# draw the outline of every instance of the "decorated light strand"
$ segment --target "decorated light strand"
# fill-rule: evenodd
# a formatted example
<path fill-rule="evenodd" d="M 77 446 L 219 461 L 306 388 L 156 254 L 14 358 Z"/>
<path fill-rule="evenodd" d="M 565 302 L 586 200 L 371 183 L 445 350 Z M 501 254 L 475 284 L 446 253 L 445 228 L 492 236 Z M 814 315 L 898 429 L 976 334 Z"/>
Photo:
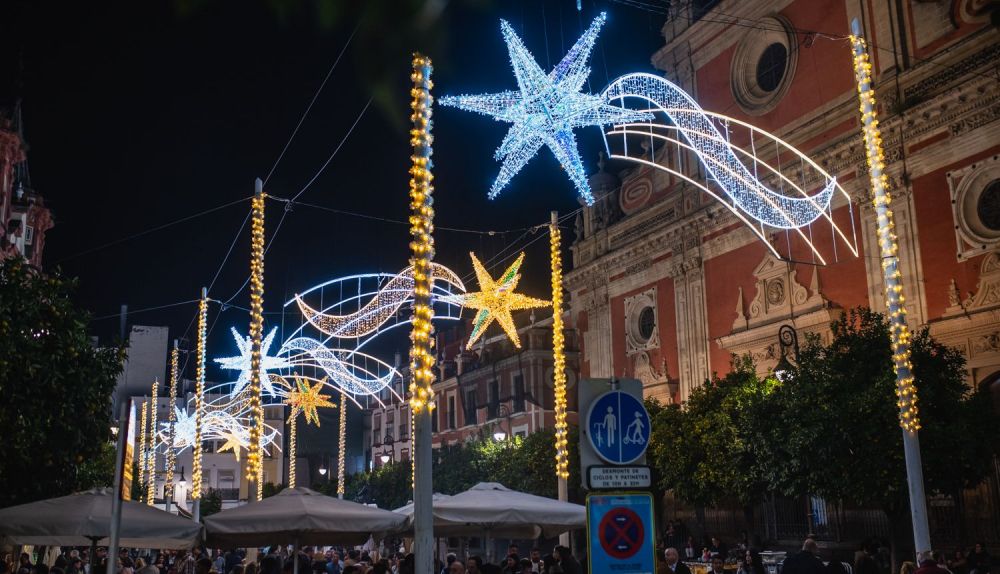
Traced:
<path fill-rule="evenodd" d="M 165 458 L 166 474 L 164 492 L 164 497 L 172 497 L 174 493 L 174 471 L 176 463 L 176 452 L 175 447 L 177 417 L 175 408 L 177 396 L 177 388 L 179 376 L 179 353 L 178 344 L 175 339 L 171 353 L 169 390 L 168 423 Z"/>
<path fill-rule="evenodd" d="M 569 475 L 568 450 L 567 399 L 564 346 L 565 342 L 562 317 L 562 304 L 563 298 L 561 248 L 561 234 L 556 213 L 553 212 L 550 227 L 550 253 L 552 298 L 551 302 L 553 314 L 552 328 L 553 332 L 553 373 L 555 428 L 555 450 L 556 474 L 558 479 L 568 479 Z"/>
<path fill-rule="evenodd" d="M 435 358 L 432 347 L 432 329 L 433 310 L 431 299 L 433 281 L 431 266 L 434 255 L 432 193 L 433 193 L 431 120 L 432 113 L 431 78 L 432 66 L 430 60 L 418 54 L 413 59 L 411 102 L 413 128 L 410 133 L 410 143 L 413 149 L 410 172 L 410 214 L 411 254 L 410 264 L 413 276 L 413 312 L 410 356 L 411 390 L 410 407 L 414 415 L 426 408 L 431 411 L 434 407 L 432 388 Z"/>
<path fill-rule="evenodd" d="M 204 392 L 205 382 L 205 363 L 207 328 L 207 308 L 208 304 L 207 291 L 204 287 L 199 303 L 198 330 L 196 349 L 196 374 L 194 431 L 192 463 L 192 486 L 190 496 L 193 500 L 200 500 L 202 493 L 202 456 L 203 452 L 202 443 L 205 402 Z"/>
<path fill-rule="evenodd" d="M 259 178 L 256 182 L 256 192 L 252 200 L 251 257 L 250 290 L 250 319 L 249 336 L 251 341 L 250 356 L 249 404 L 251 418 L 247 462 L 247 479 L 257 485 L 257 500 L 262 499 L 263 487 L 263 446 L 262 435 L 264 427 L 264 419 L 262 399 L 261 356 L 263 332 L 264 262 L 264 239 L 265 195 L 262 190 L 262 184 Z"/>
<path fill-rule="evenodd" d="M 146 484 L 146 475 L 148 467 L 148 403 L 144 398 L 141 410 L 140 425 L 141 430 L 140 439 L 139 466 L 139 481 L 140 488 Z M 140 489 L 139 497 L 141 498 L 144 492 Z"/>
<path fill-rule="evenodd" d="M 911 334 L 906 324 L 902 277 L 899 267 L 898 245 L 888 185 L 888 177 L 885 173 L 884 156 L 876 108 L 875 91 L 872 85 L 871 64 L 864 39 L 856 35 L 851 35 L 854 57 L 854 67 L 858 87 L 868 168 L 873 194 L 873 202 L 877 219 L 877 233 L 882 262 L 894 365 L 897 377 L 897 403 L 900 413 L 900 424 L 906 432 L 915 433 L 921 428 L 918 414 L 917 397 L 910 359 L 910 346 Z"/>
<path fill-rule="evenodd" d="M 158 379 L 154 379 L 151 390 L 150 419 L 150 427 L 149 432 L 150 442 L 147 454 L 148 458 L 147 473 L 147 488 L 146 501 L 148 505 L 153 505 L 155 497 L 156 473 L 156 446 L 158 399 L 159 383 Z"/>
<path fill-rule="evenodd" d="M 289 424 L 289 487 L 295 489 L 296 485 L 297 433 L 297 425 L 298 409 L 294 407 L 290 409 Z"/>
<path fill-rule="evenodd" d="M 339 427 L 338 431 L 339 435 L 338 448 L 338 474 L 337 493 L 339 498 L 343 498 L 345 491 L 345 486 L 344 482 L 345 478 L 346 439 L 346 425 L 347 395 L 343 391 L 341 394 L 339 420 Z"/>

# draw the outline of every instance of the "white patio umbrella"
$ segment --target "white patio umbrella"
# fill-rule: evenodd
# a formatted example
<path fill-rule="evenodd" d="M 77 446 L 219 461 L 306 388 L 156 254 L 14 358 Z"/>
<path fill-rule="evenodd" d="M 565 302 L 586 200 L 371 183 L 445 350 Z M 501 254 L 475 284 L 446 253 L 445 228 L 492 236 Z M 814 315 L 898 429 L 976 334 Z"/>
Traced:
<path fill-rule="evenodd" d="M 208 544 L 215 546 L 262 546 L 276 544 L 310 544 L 314 545 L 357 544 L 365 542 L 371 534 L 398 530 L 406 520 L 405 516 L 388 511 L 326 496 L 307 488 L 286 489 L 269 498 L 220 512 L 204 519 Z"/>
<path fill-rule="evenodd" d="M 96 488 L 76 494 L 0 509 L 0 544 L 81 546 L 92 545 L 107 545 L 111 527 L 111 508 L 114 495 L 112 488 Z M 194 546 L 200 540 L 202 528 L 199 523 L 135 501 L 122 501 L 120 545 L 126 547 L 182 549 Z"/>

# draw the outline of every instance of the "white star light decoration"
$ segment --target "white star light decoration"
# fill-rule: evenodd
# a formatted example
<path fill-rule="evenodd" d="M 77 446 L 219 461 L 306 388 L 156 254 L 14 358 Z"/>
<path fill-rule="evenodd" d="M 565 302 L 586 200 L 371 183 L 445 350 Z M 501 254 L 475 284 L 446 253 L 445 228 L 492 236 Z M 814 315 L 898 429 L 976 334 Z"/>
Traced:
<path fill-rule="evenodd" d="M 653 119 L 650 114 L 609 105 L 601 97 L 580 92 L 591 71 L 587 64 L 598 34 L 607 14 L 601 13 L 552 71 L 546 75 L 507 21 L 501 21 L 501 28 L 520 91 L 508 91 L 495 94 L 448 96 L 441 98 L 440 104 L 480 113 L 513 124 L 495 154 L 495 159 L 504 161 L 488 196 L 493 199 L 544 145 L 550 149 L 588 205 L 593 205 L 594 201 L 573 132 L 574 127 L 601 126 Z"/>
<path fill-rule="evenodd" d="M 229 395 L 236 396 L 246 387 L 250 380 L 251 348 L 251 342 L 250 337 L 243 338 L 235 328 L 230 328 L 240 352 L 239 356 L 214 359 L 224 369 L 241 371 L 235 383 L 235 387 Z M 268 371 L 289 368 L 290 364 L 285 358 L 278 356 L 267 355 L 276 335 L 277 326 L 262 341 L 261 350 L 260 377 L 264 393 L 273 396 L 275 395 L 275 390 L 267 374 Z"/>

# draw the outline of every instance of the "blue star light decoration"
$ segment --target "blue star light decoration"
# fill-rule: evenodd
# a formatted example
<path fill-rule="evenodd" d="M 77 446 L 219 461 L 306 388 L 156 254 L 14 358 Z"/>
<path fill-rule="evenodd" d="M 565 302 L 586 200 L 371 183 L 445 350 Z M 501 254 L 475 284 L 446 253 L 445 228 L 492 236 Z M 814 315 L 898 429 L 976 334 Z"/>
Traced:
<path fill-rule="evenodd" d="M 230 328 L 240 352 L 238 356 L 214 359 L 224 369 L 241 371 L 240 372 L 230 396 L 236 396 L 249 384 L 251 359 L 251 340 L 249 336 L 243 338 L 235 328 Z M 279 356 L 270 356 L 268 353 L 277 332 L 277 326 L 262 341 L 261 349 L 260 378 L 264 393 L 273 396 L 276 392 L 266 372 L 291 367 L 287 359 Z"/>
<path fill-rule="evenodd" d="M 572 129 L 589 126 L 601 126 L 653 119 L 650 114 L 609 105 L 599 96 L 580 92 L 591 71 L 587 64 L 598 34 L 607 14 L 601 13 L 550 73 L 546 75 L 507 21 L 501 21 L 501 30 L 508 48 L 519 91 L 507 91 L 495 94 L 448 96 L 441 98 L 440 104 L 483 114 L 513 124 L 495 154 L 495 159 L 504 163 L 488 195 L 492 200 L 545 144 L 560 163 L 586 203 L 591 206 L 594 201 Z"/>

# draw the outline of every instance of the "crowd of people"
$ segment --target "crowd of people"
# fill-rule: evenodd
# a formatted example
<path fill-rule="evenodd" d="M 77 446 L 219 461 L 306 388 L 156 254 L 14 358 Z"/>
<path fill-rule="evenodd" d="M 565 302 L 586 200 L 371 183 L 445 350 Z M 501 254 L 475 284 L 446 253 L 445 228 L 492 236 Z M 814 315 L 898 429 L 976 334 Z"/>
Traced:
<path fill-rule="evenodd" d="M 379 552 L 340 548 L 322 549 L 305 547 L 294 556 L 284 547 L 274 546 L 258 553 L 256 559 L 250 558 L 243 549 L 234 549 L 226 551 L 195 548 L 189 551 L 155 551 L 144 553 L 122 549 L 118 556 L 115 571 L 119 574 L 293 574 L 298 559 L 298 574 L 413 574 L 415 567 L 413 553 L 395 552 L 382 556 Z M 565 546 L 558 546 L 550 553 L 544 553 L 538 548 L 533 548 L 521 556 L 517 545 L 512 544 L 502 559 L 496 562 L 489 562 L 477 554 L 461 558 L 452 553 L 436 563 L 435 574 L 583 574 L 585 570 Z M 107 570 L 107 550 L 99 547 L 92 563 L 88 550 L 69 549 L 58 555 L 51 567 L 41 559 L 33 562 L 27 553 L 22 553 L 15 564 L 10 555 L 0 561 L 0 574 L 104 574 Z"/>

